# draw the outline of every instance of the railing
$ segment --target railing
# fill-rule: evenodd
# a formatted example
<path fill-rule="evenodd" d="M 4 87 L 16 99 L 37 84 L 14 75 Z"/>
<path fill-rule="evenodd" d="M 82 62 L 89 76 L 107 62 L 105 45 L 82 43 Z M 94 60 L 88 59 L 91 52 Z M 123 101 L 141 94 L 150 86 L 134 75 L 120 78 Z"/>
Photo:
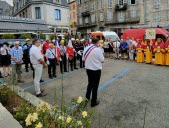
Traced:
<path fill-rule="evenodd" d="M 117 11 L 123 10 L 127 10 L 127 3 L 125 3 L 122 5 L 116 4 L 115 9 Z"/>
<path fill-rule="evenodd" d="M 95 23 L 90 23 L 92 22 L 81 25 L 77 25 L 77 28 L 81 29 L 81 28 L 94 27 L 98 25 Z"/>

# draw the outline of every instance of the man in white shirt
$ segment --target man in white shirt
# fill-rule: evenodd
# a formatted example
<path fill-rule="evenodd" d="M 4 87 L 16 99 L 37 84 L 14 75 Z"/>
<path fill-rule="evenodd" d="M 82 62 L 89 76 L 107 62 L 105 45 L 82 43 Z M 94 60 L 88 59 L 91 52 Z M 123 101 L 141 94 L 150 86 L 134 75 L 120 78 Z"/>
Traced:
<path fill-rule="evenodd" d="M 119 59 L 119 54 L 120 46 L 120 42 L 118 41 L 118 37 L 114 43 L 113 43 L 115 55 L 116 60 L 117 59 Z"/>
<path fill-rule="evenodd" d="M 91 107 L 93 107 L 99 104 L 100 103 L 97 99 L 97 93 L 100 80 L 101 74 L 102 64 L 104 61 L 104 57 L 102 51 L 99 46 L 99 42 L 98 38 L 93 38 L 90 46 L 86 47 L 84 50 L 82 60 L 85 61 L 85 66 L 88 77 L 88 85 L 86 93 L 86 97 L 89 101 L 90 100 L 90 96 L 92 92 Z"/>
<path fill-rule="evenodd" d="M 42 74 L 43 66 L 46 67 L 47 67 L 47 65 L 44 61 L 44 59 L 39 48 L 38 48 L 40 45 L 40 40 L 39 42 L 36 38 L 33 42 L 33 45 L 30 50 L 30 60 L 32 64 L 35 71 L 34 84 L 37 98 L 38 97 L 42 97 L 46 95 L 47 94 L 42 93 L 43 91 L 44 90 L 40 90 L 40 81 Z"/>

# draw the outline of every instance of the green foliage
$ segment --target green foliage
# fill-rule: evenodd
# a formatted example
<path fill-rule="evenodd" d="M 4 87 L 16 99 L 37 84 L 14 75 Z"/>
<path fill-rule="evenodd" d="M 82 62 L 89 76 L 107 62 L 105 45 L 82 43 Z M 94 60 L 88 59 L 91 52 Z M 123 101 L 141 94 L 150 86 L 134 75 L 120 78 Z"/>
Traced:
<path fill-rule="evenodd" d="M 65 39 L 68 39 L 69 37 L 68 33 L 67 35 L 66 33 L 64 36 Z"/>
<path fill-rule="evenodd" d="M 22 35 L 18 38 L 23 39 L 29 38 L 30 40 L 31 38 L 31 34 L 25 33 L 24 34 L 20 34 Z"/>
<path fill-rule="evenodd" d="M 41 33 L 40 34 L 40 38 L 42 39 L 46 39 L 46 38 L 45 34 Z"/>
<path fill-rule="evenodd" d="M 53 40 L 54 38 L 54 34 L 50 35 L 50 40 Z"/>
<path fill-rule="evenodd" d="M 9 99 L 13 97 L 12 96 L 14 95 L 14 92 L 9 89 L 6 85 L 0 84 L 0 102 L 4 105 L 6 105 L 7 104 Z"/>
<path fill-rule="evenodd" d="M 15 39 L 15 38 L 14 34 L 3 34 L 2 37 L 2 39 Z"/>

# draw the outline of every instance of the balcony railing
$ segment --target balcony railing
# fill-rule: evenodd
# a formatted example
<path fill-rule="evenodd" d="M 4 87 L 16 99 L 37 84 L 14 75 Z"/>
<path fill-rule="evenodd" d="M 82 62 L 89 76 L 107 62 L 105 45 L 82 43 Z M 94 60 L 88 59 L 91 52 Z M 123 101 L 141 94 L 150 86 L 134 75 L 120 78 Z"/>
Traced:
<path fill-rule="evenodd" d="M 116 18 L 117 19 L 107 20 L 106 19 L 105 25 L 112 25 L 119 24 L 132 23 L 139 23 L 140 21 L 140 17 L 130 17 L 128 18 L 124 19 L 126 20 L 121 21 Z"/>
<path fill-rule="evenodd" d="M 89 17 L 90 16 L 90 12 L 88 11 L 86 11 L 82 13 L 83 18 L 84 17 L 88 17 L 87 16 Z"/>
<path fill-rule="evenodd" d="M 98 25 L 95 23 L 90 23 L 92 22 L 81 25 L 77 25 L 77 28 L 80 29 L 91 27 L 96 27 Z"/>
<path fill-rule="evenodd" d="M 116 4 L 115 9 L 116 11 L 127 10 L 127 3 L 125 3 L 122 5 Z"/>

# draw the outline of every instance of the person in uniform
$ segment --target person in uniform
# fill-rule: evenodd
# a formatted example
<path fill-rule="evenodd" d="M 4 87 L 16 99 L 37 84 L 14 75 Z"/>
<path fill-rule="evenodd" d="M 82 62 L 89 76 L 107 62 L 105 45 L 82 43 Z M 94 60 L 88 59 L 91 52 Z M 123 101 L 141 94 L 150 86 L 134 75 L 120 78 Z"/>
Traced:
<path fill-rule="evenodd" d="M 74 69 L 78 69 L 76 65 L 76 60 L 78 59 L 79 61 L 80 57 L 79 59 L 79 54 L 77 54 L 80 48 L 81 48 L 80 44 L 80 40 L 78 39 L 77 38 L 75 44 L 73 44 L 74 50 L 75 48 L 74 55 L 74 59 L 73 57 L 74 63 Z"/>
<path fill-rule="evenodd" d="M 82 60 L 85 61 L 85 66 L 88 78 L 88 84 L 86 93 L 86 97 L 89 102 L 91 95 L 92 93 L 91 106 L 92 107 L 93 107 L 99 104 L 100 103 L 98 99 L 97 101 L 97 96 L 98 88 L 100 80 L 101 74 L 102 64 L 104 61 L 104 56 L 101 49 L 100 50 L 99 44 L 100 46 L 98 38 L 94 38 L 96 37 L 92 38 L 92 40 L 91 45 L 85 48 L 83 53 L 83 57 Z"/>
<path fill-rule="evenodd" d="M 69 72 L 67 70 L 67 62 L 66 51 L 66 47 L 64 45 L 64 40 L 61 40 L 60 43 L 60 56 L 61 54 L 60 59 L 60 69 L 61 73 L 65 72 Z"/>
<path fill-rule="evenodd" d="M 143 47 L 142 42 L 143 41 L 139 40 L 137 46 L 136 45 L 137 58 L 137 62 L 139 63 L 143 63 L 144 61 L 144 45 Z"/>
<path fill-rule="evenodd" d="M 46 95 L 47 94 L 42 93 L 45 91 L 43 90 L 41 90 L 40 87 L 40 80 L 42 75 L 43 67 L 47 67 L 47 65 L 44 60 L 44 57 L 43 57 L 41 52 L 39 48 L 38 48 L 40 45 L 40 41 L 38 39 L 34 39 L 33 41 L 33 45 L 30 50 L 30 60 L 33 65 L 34 70 L 35 72 L 34 83 L 36 95 L 38 97 L 42 97 Z"/>
<path fill-rule="evenodd" d="M 150 40 L 146 40 L 148 41 L 145 41 L 144 47 L 145 55 L 145 59 L 147 64 L 151 64 L 152 62 L 152 42 Z"/>
<path fill-rule="evenodd" d="M 2 62 L 1 60 L 2 63 L 4 76 L 7 77 L 9 75 L 10 76 L 11 75 L 10 70 L 11 59 L 10 52 L 11 50 L 8 43 L 6 41 L 5 43 L 4 41 L 3 46 L 0 50 L 1 52 Z"/>
<path fill-rule="evenodd" d="M 81 39 L 77 50 L 78 55 L 80 62 L 80 68 L 83 68 L 84 66 L 84 62 L 82 61 L 82 57 L 84 49 L 84 42 L 83 41 L 85 40 Z"/>
<path fill-rule="evenodd" d="M 45 54 L 47 61 L 46 61 L 48 65 L 48 74 L 50 79 L 53 79 L 51 78 L 56 77 L 56 65 L 57 59 L 56 61 L 57 52 L 53 42 L 50 42 L 50 48 L 48 48 Z"/>
<path fill-rule="evenodd" d="M 154 50 L 153 51 L 155 54 L 155 59 L 154 64 L 159 65 L 164 65 L 165 63 L 165 45 L 162 39 L 160 38 L 158 38 L 154 46 Z"/>
<path fill-rule="evenodd" d="M 165 65 L 168 66 L 169 66 L 169 37 L 168 37 L 166 42 L 165 45 L 165 51 L 166 49 L 165 58 Z"/>
<path fill-rule="evenodd" d="M 122 39 L 121 40 L 122 44 L 121 42 L 121 49 L 122 59 L 127 59 L 128 57 L 128 53 L 129 49 L 128 51 L 128 45 L 126 41 Z M 130 40 L 130 42 L 131 42 L 131 41 Z M 126 58 L 126 56 L 127 56 L 127 57 Z"/>
<path fill-rule="evenodd" d="M 42 48 L 43 52 L 44 56 L 46 52 L 49 47 L 50 49 L 50 40 L 48 39 L 45 40 L 47 41 L 43 44 Z M 44 57 L 45 63 L 46 61 L 45 55 Z"/>
<path fill-rule="evenodd" d="M 25 68 L 26 72 L 29 72 L 28 68 L 29 66 L 28 67 L 29 63 L 32 70 L 33 70 L 32 64 L 30 62 L 30 56 L 29 52 L 31 47 L 32 47 L 32 45 L 30 41 L 31 40 L 27 38 L 25 41 L 27 42 L 23 45 L 23 60 L 25 64 Z"/>

